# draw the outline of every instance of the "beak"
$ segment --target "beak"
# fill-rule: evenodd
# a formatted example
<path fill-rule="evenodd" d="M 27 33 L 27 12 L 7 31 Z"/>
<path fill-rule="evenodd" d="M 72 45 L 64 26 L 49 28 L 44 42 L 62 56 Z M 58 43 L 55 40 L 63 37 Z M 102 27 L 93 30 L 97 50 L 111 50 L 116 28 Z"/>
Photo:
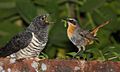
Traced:
<path fill-rule="evenodd" d="M 49 16 L 49 14 L 45 14 L 44 17 L 46 25 L 47 24 L 49 24 L 48 18 Z"/>
<path fill-rule="evenodd" d="M 48 24 L 54 24 L 56 22 L 51 22 L 48 20 L 49 14 L 46 14 L 44 18 L 45 18 L 45 19 L 46 24 L 50 25 Z"/>
<path fill-rule="evenodd" d="M 49 25 L 51 22 L 50 23 L 48 19 L 49 15 L 50 14 L 46 14 L 44 15 L 45 23 Z"/>

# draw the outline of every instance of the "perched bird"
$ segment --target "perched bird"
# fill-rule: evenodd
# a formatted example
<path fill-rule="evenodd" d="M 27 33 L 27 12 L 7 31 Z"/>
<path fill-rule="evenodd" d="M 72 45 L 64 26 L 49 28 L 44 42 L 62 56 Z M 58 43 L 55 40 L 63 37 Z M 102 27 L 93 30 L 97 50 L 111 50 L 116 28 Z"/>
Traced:
<path fill-rule="evenodd" d="M 67 28 L 67 33 L 68 37 L 73 44 L 78 48 L 78 51 L 76 55 L 75 56 L 81 51 L 82 48 L 83 52 L 85 50 L 85 46 L 88 45 L 92 44 L 94 40 L 98 41 L 98 37 L 97 39 L 96 34 L 99 29 L 100 28 L 109 23 L 109 21 L 104 22 L 106 23 L 101 24 L 93 29 L 94 30 L 89 31 L 89 30 L 82 29 L 76 20 L 72 18 L 68 18 L 67 20 L 63 20 L 67 23 L 64 23 L 68 25 Z"/>
<path fill-rule="evenodd" d="M 45 14 L 45 15 L 38 16 L 35 18 L 33 20 L 29 26 L 25 29 L 25 31 L 19 33 L 14 36 L 4 47 L 0 49 L 0 57 L 13 57 L 17 59 L 21 59 L 33 57 L 37 57 L 38 55 L 44 48 L 45 47 L 48 40 L 48 29 L 49 23 L 47 19 L 48 15 L 49 14 Z"/>

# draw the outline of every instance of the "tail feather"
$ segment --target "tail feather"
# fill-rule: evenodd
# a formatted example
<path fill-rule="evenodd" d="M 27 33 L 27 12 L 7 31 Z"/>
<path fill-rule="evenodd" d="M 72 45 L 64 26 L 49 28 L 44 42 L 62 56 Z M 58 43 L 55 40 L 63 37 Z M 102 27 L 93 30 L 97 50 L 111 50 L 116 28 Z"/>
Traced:
<path fill-rule="evenodd" d="M 101 24 L 93 29 L 90 33 L 94 36 L 96 36 L 97 31 L 102 27 L 106 25 L 111 21 L 109 20 L 107 21 L 102 24 Z"/>
<path fill-rule="evenodd" d="M 7 54 L 9 53 L 6 53 L 5 49 L 3 48 L 5 47 L 1 48 L 0 49 L 0 57 L 4 57 L 9 56 Z"/>

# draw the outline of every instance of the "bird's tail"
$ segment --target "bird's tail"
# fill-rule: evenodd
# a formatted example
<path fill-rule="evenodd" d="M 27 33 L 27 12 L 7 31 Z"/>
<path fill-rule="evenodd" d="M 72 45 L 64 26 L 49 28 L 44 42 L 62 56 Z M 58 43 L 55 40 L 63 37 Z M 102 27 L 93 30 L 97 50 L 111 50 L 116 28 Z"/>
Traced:
<path fill-rule="evenodd" d="M 111 20 L 109 20 L 107 21 L 102 24 L 101 24 L 93 29 L 90 33 L 94 36 L 96 36 L 97 31 L 102 27 L 108 24 Z"/>
<path fill-rule="evenodd" d="M 0 57 L 6 57 L 6 53 L 7 54 L 4 50 L 4 46 L 3 48 L 0 48 Z"/>

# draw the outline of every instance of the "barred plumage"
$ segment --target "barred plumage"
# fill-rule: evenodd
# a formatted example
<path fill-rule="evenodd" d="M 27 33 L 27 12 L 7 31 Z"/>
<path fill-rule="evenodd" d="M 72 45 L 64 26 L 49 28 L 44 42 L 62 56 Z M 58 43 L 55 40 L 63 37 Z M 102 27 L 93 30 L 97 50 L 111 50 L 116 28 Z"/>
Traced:
<path fill-rule="evenodd" d="M 33 20 L 29 26 L 27 27 L 25 31 L 19 33 L 12 38 L 4 47 L 0 49 L 0 57 L 7 57 L 7 56 L 18 59 L 33 57 L 36 57 L 44 48 L 48 40 L 48 25 L 49 23 L 46 18 L 48 16 L 46 15 L 43 15 L 39 16 L 34 19 Z"/>
<path fill-rule="evenodd" d="M 33 56 L 37 56 L 44 48 L 46 44 L 47 43 L 44 44 L 41 42 L 36 38 L 34 33 L 32 33 L 32 39 L 30 43 L 26 48 L 22 49 L 16 53 L 15 54 L 17 59 L 20 59 L 24 57 L 25 58 L 31 57 L 31 54 Z"/>

